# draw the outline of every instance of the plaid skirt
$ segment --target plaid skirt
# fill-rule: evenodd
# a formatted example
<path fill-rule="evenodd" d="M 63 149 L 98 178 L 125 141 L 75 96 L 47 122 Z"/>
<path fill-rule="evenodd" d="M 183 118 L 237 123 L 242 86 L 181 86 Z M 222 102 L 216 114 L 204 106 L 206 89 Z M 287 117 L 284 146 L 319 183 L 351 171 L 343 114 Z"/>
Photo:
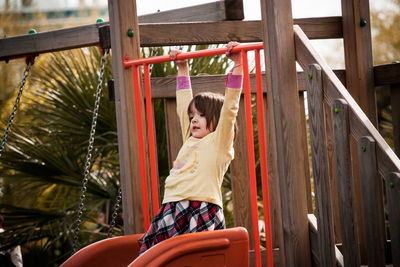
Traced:
<path fill-rule="evenodd" d="M 206 202 L 184 200 L 186 201 L 172 202 L 163 204 L 154 219 L 147 232 L 141 237 L 141 246 L 139 252 L 139 256 L 151 247 L 162 241 L 175 236 L 187 233 L 225 229 L 225 224 L 223 210 L 217 205 Z"/>

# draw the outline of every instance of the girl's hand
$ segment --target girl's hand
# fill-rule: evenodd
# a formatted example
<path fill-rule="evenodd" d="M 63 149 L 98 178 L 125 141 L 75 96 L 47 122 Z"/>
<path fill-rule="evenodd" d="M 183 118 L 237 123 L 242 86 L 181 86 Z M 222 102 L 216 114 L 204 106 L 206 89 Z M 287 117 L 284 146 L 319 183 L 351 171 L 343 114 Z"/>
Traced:
<path fill-rule="evenodd" d="M 178 69 L 178 76 L 189 76 L 189 70 L 188 61 L 187 59 L 183 60 L 176 60 L 177 55 L 181 53 L 182 53 L 182 51 L 178 49 L 172 49 L 169 54 L 171 60 L 175 61 L 176 64 Z"/>
<path fill-rule="evenodd" d="M 178 49 L 172 49 L 169 54 L 171 60 L 175 61 L 176 65 L 177 65 L 178 69 L 183 68 L 188 66 L 188 61 L 187 59 L 183 60 L 176 60 L 177 55 L 181 53 L 182 53 L 182 51 Z"/>
<path fill-rule="evenodd" d="M 239 45 L 241 43 L 234 41 L 232 41 L 228 43 L 226 47 L 227 47 L 227 49 L 226 56 L 233 61 L 234 61 L 235 65 L 240 65 L 242 64 L 242 60 L 241 53 L 231 53 L 231 50 L 235 47 Z"/>

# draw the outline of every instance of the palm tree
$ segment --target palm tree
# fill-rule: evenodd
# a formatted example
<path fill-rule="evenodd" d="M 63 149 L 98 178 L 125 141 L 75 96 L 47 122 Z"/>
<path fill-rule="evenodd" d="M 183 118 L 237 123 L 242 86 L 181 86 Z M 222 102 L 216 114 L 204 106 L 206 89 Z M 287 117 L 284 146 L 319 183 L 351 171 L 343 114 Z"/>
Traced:
<path fill-rule="evenodd" d="M 26 95 L 23 100 L 25 104 L 20 111 L 18 124 L 13 126 L 13 132 L 7 147 L 0 162 L 0 181 L 3 186 L 3 193 L 1 197 L 0 212 L 6 219 L 5 224 L 7 231 L 0 235 L 1 249 L 17 245 L 23 245 L 36 253 L 24 253 L 24 260 L 41 261 L 41 266 L 50 266 L 59 264 L 70 254 L 72 241 L 71 227 L 76 217 L 90 130 L 101 54 L 98 48 L 90 48 L 58 53 L 38 58 L 48 64 L 35 64 L 31 78 L 30 86 L 26 89 Z M 115 112 L 115 104 L 107 98 L 108 92 L 105 90 L 101 101 L 94 145 L 94 161 L 86 191 L 86 204 L 80 236 L 81 246 L 106 237 L 107 234 L 96 231 L 98 212 L 102 211 L 108 215 L 117 195 L 119 184 L 119 166 Z M 165 134 L 163 124 L 163 100 L 156 100 L 154 104 L 155 109 L 157 138 L 160 180 L 166 177 L 168 170 Z M 210 63 L 210 59 L 202 59 L 193 63 L 193 73 L 224 73 L 228 65 L 225 57 L 218 57 Z M 176 72 L 171 62 L 153 66 L 152 76 L 165 76 Z M 109 59 L 105 69 L 104 81 L 111 79 L 111 65 Z M 116 225 L 116 234 L 122 234 L 121 221 Z M 208 46 L 197 46 L 186 49 L 204 49 Z M 164 48 L 157 48 L 158 54 L 164 54 Z M 43 263 L 43 258 L 49 259 Z M 144 49 L 145 54 L 150 53 Z"/>

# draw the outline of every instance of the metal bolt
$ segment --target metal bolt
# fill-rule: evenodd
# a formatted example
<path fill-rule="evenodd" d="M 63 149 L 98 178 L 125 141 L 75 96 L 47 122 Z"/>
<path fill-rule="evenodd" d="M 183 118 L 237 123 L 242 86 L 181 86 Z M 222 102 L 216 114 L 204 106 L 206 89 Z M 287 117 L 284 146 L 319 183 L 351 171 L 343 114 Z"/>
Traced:
<path fill-rule="evenodd" d="M 334 108 L 334 112 L 337 113 L 339 113 L 339 108 Z"/>
<path fill-rule="evenodd" d="M 127 32 L 127 34 L 129 37 L 133 37 L 134 35 L 134 31 L 131 29 L 130 28 Z"/>
<path fill-rule="evenodd" d="M 101 23 L 105 21 L 101 18 L 98 18 L 96 21 L 96 23 Z"/>
<path fill-rule="evenodd" d="M 364 153 L 367 149 L 366 146 L 361 146 L 361 149 Z"/>
<path fill-rule="evenodd" d="M 34 34 L 38 32 L 34 29 L 30 29 L 28 32 L 28 34 Z"/>
<path fill-rule="evenodd" d="M 313 74 L 309 73 L 308 75 L 308 79 L 312 79 L 313 78 Z"/>
<path fill-rule="evenodd" d="M 362 27 L 366 26 L 368 22 L 367 21 L 366 19 L 361 19 L 360 22 L 360 26 Z"/>

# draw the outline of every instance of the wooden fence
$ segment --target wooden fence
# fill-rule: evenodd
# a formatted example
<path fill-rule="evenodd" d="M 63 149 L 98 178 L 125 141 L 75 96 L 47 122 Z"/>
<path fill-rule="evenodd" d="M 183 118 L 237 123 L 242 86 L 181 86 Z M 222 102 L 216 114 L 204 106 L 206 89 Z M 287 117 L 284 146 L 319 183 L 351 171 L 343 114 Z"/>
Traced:
<path fill-rule="evenodd" d="M 314 259 L 320 266 L 335 266 L 337 259 L 335 246 L 338 242 L 335 237 L 334 228 L 338 227 L 341 234 L 343 261 L 344 266 L 359 266 L 364 263 L 373 266 L 384 266 L 389 259 L 385 259 L 385 253 L 386 239 L 391 238 L 392 259 L 395 266 L 400 266 L 400 241 L 400 210 L 395 208 L 400 198 L 400 161 L 378 132 L 364 113 L 326 63 L 313 49 L 308 39 L 299 27 L 295 26 L 295 41 L 297 61 L 307 73 L 308 80 L 307 85 L 311 141 L 311 150 L 316 199 L 317 216 L 317 238 L 318 246 L 312 245 L 313 249 L 319 247 L 318 251 L 313 251 Z M 385 226 L 384 201 L 385 192 L 387 201 L 387 208 L 390 236 L 386 236 Z M 362 246 L 366 248 L 366 257 L 362 257 Z M 361 206 L 361 212 L 355 208 Z M 334 220 L 335 216 L 341 220 Z"/>

